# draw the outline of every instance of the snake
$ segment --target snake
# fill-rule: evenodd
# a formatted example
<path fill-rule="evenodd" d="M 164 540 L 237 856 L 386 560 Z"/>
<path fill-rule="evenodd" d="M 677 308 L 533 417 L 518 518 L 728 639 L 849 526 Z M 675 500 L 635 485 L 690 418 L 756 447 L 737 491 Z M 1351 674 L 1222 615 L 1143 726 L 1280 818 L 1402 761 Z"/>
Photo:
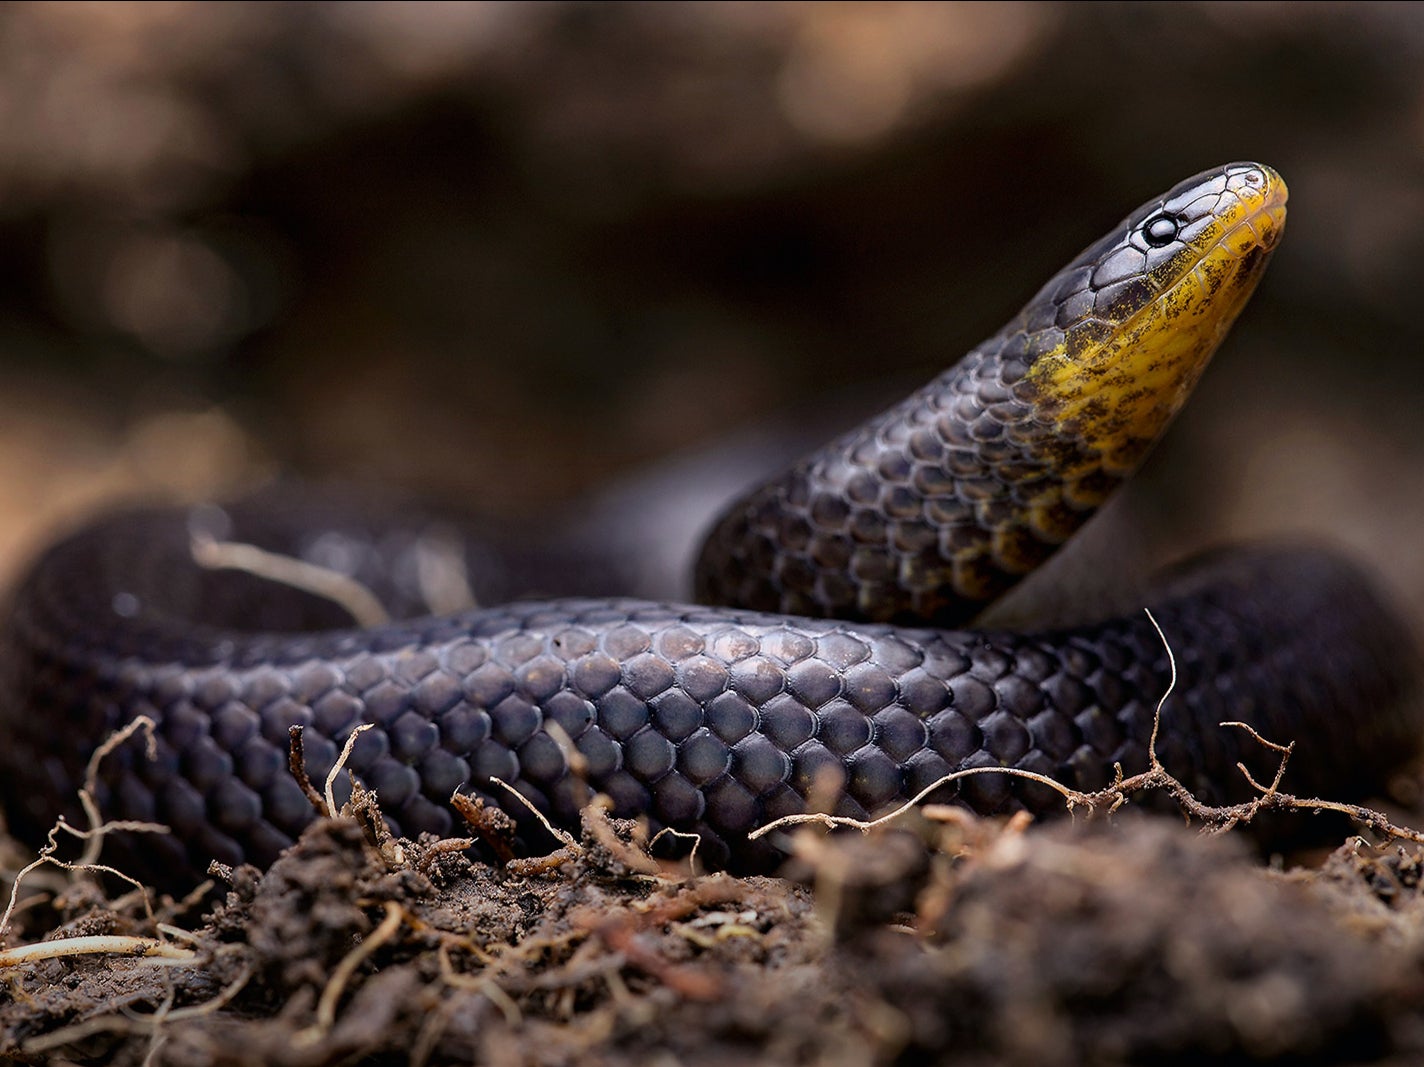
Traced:
<path fill-rule="evenodd" d="M 1017 769 L 1087 791 L 1147 767 L 1157 708 L 1176 666 L 1178 686 L 1163 707 L 1154 753 L 1174 776 L 1207 800 L 1250 793 L 1237 767 L 1276 759 L 1225 719 L 1294 746 L 1288 782 L 1304 792 L 1366 795 L 1419 747 L 1413 639 L 1384 597 L 1354 565 L 1321 548 L 1266 545 L 1214 550 L 1166 570 L 1145 595 L 1167 643 L 1141 610 L 1035 631 L 974 627 L 977 616 L 1069 539 L 1137 468 L 1175 417 L 1260 279 L 1285 226 L 1286 184 L 1271 167 L 1246 161 L 1204 171 L 1146 202 L 1052 277 L 1008 324 L 911 396 L 736 500 L 710 528 L 696 566 L 695 603 L 667 603 L 607 594 L 506 601 L 435 615 L 412 592 L 409 574 L 419 523 L 403 510 L 377 518 L 254 499 L 221 506 L 133 508 L 98 520 L 47 549 L 11 593 L 0 633 L 0 799 L 13 832 L 37 840 L 58 814 L 69 813 L 97 745 L 142 714 L 154 722 L 152 745 L 124 743 L 98 762 L 95 799 L 105 818 L 160 823 L 172 832 L 111 835 L 120 855 L 173 879 L 206 871 L 210 862 L 268 864 L 289 847 L 315 814 L 288 767 L 290 727 L 302 726 L 309 773 L 325 777 L 354 733 L 344 766 L 374 792 L 391 831 L 410 837 L 456 831 L 450 796 L 461 791 L 509 813 L 521 848 L 538 849 L 552 827 L 575 828 L 591 794 L 607 796 L 612 814 L 696 837 L 702 863 L 741 872 L 772 871 L 785 856 L 786 838 L 757 829 L 810 808 L 865 820 L 921 794 L 984 814 L 1063 812 L 1062 796 L 1023 774 L 953 775 L 966 769 Z M 218 538 L 348 574 L 385 601 L 393 620 L 362 626 L 340 602 L 242 568 L 202 565 L 193 552 L 197 527 Z"/>

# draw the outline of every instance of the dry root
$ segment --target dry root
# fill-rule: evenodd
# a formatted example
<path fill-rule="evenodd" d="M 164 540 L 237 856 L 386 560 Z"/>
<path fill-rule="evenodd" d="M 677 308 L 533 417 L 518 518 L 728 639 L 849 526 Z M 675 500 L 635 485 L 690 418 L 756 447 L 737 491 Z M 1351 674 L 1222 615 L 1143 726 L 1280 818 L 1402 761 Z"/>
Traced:
<path fill-rule="evenodd" d="M 1078 791 L 1042 774 L 1015 768 L 983 767 L 966 769 L 943 776 L 895 809 L 875 819 L 863 820 L 814 812 L 781 817 L 749 833 L 751 840 L 793 826 L 813 824 L 828 828 L 845 827 L 868 831 L 895 821 L 923 805 L 926 799 L 944 786 L 973 775 L 1000 774 L 1023 778 L 1046 786 L 1063 795 L 1068 812 L 1085 811 L 1090 815 L 1115 813 L 1136 794 L 1149 791 L 1168 792 L 1188 818 L 1199 821 L 1208 833 L 1223 833 L 1249 823 L 1264 811 L 1336 812 L 1346 816 L 1384 838 L 1424 843 L 1424 832 L 1392 823 L 1384 814 L 1369 807 L 1283 793 L 1280 788 L 1295 743 L 1281 744 L 1265 739 L 1251 725 L 1237 721 L 1221 722 L 1220 727 L 1244 729 L 1254 740 L 1280 757 L 1275 773 L 1268 786 L 1257 781 L 1242 762 L 1236 766 L 1258 795 L 1244 803 L 1218 806 L 1205 804 L 1163 766 L 1156 751 L 1163 707 L 1175 688 L 1177 677 L 1175 656 L 1152 612 L 1145 611 L 1166 648 L 1170 669 L 1170 681 L 1156 707 L 1148 746 L 1149 770 L 1126 778 L 1117 764 L 1113 784 L 1097 792 Z"/>

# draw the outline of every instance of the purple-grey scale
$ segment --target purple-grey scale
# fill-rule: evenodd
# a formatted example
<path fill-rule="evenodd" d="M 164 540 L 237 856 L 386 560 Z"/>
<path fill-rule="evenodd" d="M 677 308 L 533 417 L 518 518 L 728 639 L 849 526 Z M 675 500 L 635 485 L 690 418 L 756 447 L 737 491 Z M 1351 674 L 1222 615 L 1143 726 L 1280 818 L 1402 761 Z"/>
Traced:
<path fill-rule="evenodd" d="M 1060 471 L 1090 465 L 1101 453 L 1101 445 L 1055 422 L 1056 405 L 1027 375 L 1037 359 L 1058 349 L 1074 351 L 1101 338 L 1108 320 L 1120 320 L 1157 297 L 1225 203 L 1237 201 L 1229 181 L 1255 165 L 1236 164 L 1191 178 L 1134 212 L 1052 278 L 1004 328 L 908 399 L 823 448 L 729 508 L 706 540 L 695 579 L 698 600 L 818 617 L 963 625 L 1048 558 L 1130 471 L 1098 472 L 1087 502 L 1062 501 L 1042 529 L 1029 522 L 1025 506 L 1060 480 Z M 1156 248 L 1144 239 L 1143 223 L 1166 212 L 1178 221 L 1177 237 Z M 1153 442 L 1144 439 L 1127 447 L 1142 459 Z"/>
<path fill-rule="evenodd" d="M 459 833 L 448 797 L 457 791 L 480 796 L 514 816 L 523 848 L 536 851 L 550 844 L 533 815 L 493 779 L 505 782 L 558 825 L 572 829 L 593 791 L 610 796 L 615 813 L 700 836 L 703 861 L 745 872 L 775 867 L 781 838 L 748 839 L 749 832 L 777 817 L 806 811 L 809 797 L 838 797 L 835 813 L 861 818 L 883 812 L 963 768 L 1016 768 L 1045 774 L 1075 789 L 1093 789 L 1145 768 L 1154 708 L 1168 685 L 1167 653 L 1144 614 L 1041 634 L 942 630 L 812 619 L 714 607 L 601 598 L 528 602 L 362 630 L 330 629 L 342 616 L 329 602 L 244 575 L 202 570 L 191 562 L 183 513 L 156 511 L 116 517 L 53 548 L 15 598 L 0 656 L 0 714 L 7 742 L 0 754 L 0 791 L 13 827 L 32 838 L 76 789 L 96 742 L 140 713 L 156 720 L 156 759 L 129 743 L 102 763 L 99 802 L 107 817 L 162 822 L 172 835 L 128 837 L 119 854 L 168 877 L 205 869 L 209 860 L 270 862 L 314 816 L 287 768 L 288 728 L 302 725 L 309 773 L 320 783 L 355 727 L 366 723 L 347 765 L 372 790 L 396 833 Z M 1179 689 L 1166 706 L 1158 750 L 1167 767 L 1207 798 L 1239 799 L 1238 760 L 1268 775 L 1260 745 L 1218 723 L 1243 718 L 1269 737 L 1298 742 L 1290 773 L 1296 788 L 1349 793 L 1368 789 L 1413 743 L 1408 639 L 1359 573 L 1319 551 L 1260 551 L 1208 558 L 1167 576 L 1152 604 L 1178 657 Z M 1063 798 L 1043 785 L 1007 775 L 971 775 L 933 794 L 984 813 L 1064 811 Z M 267 625 L 305 633 L 237 631 L 259 596 Z M 582 757 L 580 775 L 569 768 L 569 744 Z"/>
<path fill-rule="evenodd" d="M 96 745 L 141 714 L 156 722 L 154 759 L 134 740 L 100 763 L 97 800 L 105 817 L 162 822 L 172 833 L 114 835 L 133 866 L 175 882 L 216 860 L 270 862 L 315 815 L 287 768 L 290 726 L 302 726 L 308 772 L 320 784 L 359 725 L 348 766 L 376 795 L 395 832 L 460 834 L 448 798 L 460 790 L 509 811 L 526 850 L 547 848 L 545 830 L 510 788 L 556 824 L 573 829 L 592 792 L 607 794 L 616 813 L 701 837 L 701 861 L 748 872 L 776 866 L 782 837 L 749 838 L 750 831 L 831 797 L 839 815 L 876 815 L 963 769 L 1019 768 L 1088 790 L 1145 768 L 1154 710 L 1168 685 L 1168 654 L 1142 613 L 1043 634 L 951 629 L 1055 546 L 1025 527 L 1002 539 L 1016 554 L 955 579 L 948 564 L 958 550 L 985 548 L 1061 464 L 1092 444 L 1046 436 L 1024 381 L 1031 360 L 1140 298 L 1173 252 L 1141 241 L 1139 226 L 1164 208 L 1181 220 L 1184 241 L 1226 194 L 1227 168 L 1196 178 L 1140 210 L 1051 281 L 1018 319 L 936 382 L 736 506 L 708 539 L 698 578 L 705 606 L 614 599 L 514 600 L 528 566 L 476 539 L 462 544 L 482 610 L 422 618 L 421 540 L 428 525 L 407 509 L 367 515 L 300 494 L 215 508 L 141 510 L 101 520 L 49 549 L 13 593 L 0 630 L 0 798 L 12 831 L 39 841 L 59 811 L 77 819 L 76 794 Z M 1208 557 L 1167 575 L 1149 599 L 1178 658 L 1179 686 L 1165 706 L 1157 750 L 1166 766 L 1206 799 L 1237 799 L 1248 792 L 1237 761 L 1269 778 L 1270 753 L 1222 720 L 1245 720 L 1270 739 L 1295 742 L 1289 786 L 1343 798 L 1364 794 L 1416 749 L 1420 723 L 1411 640 L 1383 600 L 1354 568 L 1316 550 L 1259 550 Z M 340 604 L 252 574 L 196 565 L 191 540 L 197 533 L 261 547 L 348 575 L 371 589 L 399 622 L 357 630 Z M 940 787 L 933 797 L 984 812 L 1062 813 L 1063 799 L 1045 785 L 1005 774 L 975 774 Z M 603 592 L 573 557 L 531 579 L 538 586 Z"/>

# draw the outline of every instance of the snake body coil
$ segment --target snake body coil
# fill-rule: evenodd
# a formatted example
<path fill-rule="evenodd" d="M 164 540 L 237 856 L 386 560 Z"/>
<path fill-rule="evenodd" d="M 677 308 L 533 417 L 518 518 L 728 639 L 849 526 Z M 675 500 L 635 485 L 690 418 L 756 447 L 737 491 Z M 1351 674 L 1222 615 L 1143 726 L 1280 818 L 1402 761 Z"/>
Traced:
<path fill-rule="evenodd" d="M 867 816 L 964 767 L 1019 767 L 1088 789 L 1144 767 L 1154 705 L 1167 684 L 1167 656 L 1145 616 L 1039 635 L 954 630 L 1058 547 L 1137 466 L 1178 410 L 1257 281 L 1284 224 L 1285 185 L 1269 167 L 1238 163 L 1193 177 L 1136 212 L 1052 279 L 1010 325 L 912 398 L 814 455 L 729 510 L 708 539 L 696 579 L 707 608 L 623 600 L 534 601 L 356 630 L 332 602 L 240 572 L 204 570 L 192 558 L 193 514 L 177 510 L 128 513 L 102 522 L 52 548 L 17 590 L 0 642 L 0 797 L 15 829 L 34 837 L 74 793 L 96 743 L 141 712 L 158 721 L 156 760 L 129 744 L 102 764 L 100 807 L 108 817 L 165 822 L 174 834 L 136 838 L 131 847 L 172 875 L 218 860 L 269 862 L 313 816 L 285 765 L 289 725 L 303 724 L 311 771 L 324 775 L 354 727 L 369 722 L 349 761 L 402 834 L 451 831 L 450 793 L 472 791 L 508 809 L 528 835 L 538 824 L 491 781 L 508 782 L 559 824 L 572 825 L 590 787 L 611 796 L 616 812 L 702 836 L 702 857 L 743 870 L 768 868 L 779 853 L 747 832 L 838 786 L 840 814 Z M 1158 751 L 1168 768 L 1209 798 L 1236 789 L 1238 759 L 1255 765 L 1256 747 L 1217 723 L 1237 718 L 1298 745 L 1290 779 L 1300 790 L 1365 791 L 1414 748 L 1419 725 L 1410 701 L 1412 651 L 1407 635 L 1349 566 L 1318 552 L 1264 550 L 1207 558 L 1169 575 L 1151 600 L 1182 668 L 1181 688 L 1166 708 Z M 344 527 L 328 534 L 254 503 L 216 511 L 223 537 L 329 565 L 336 536 L 354 573 L 400 606 L 404 533 Z M 1015 776 L 981 774 L 942 789 L 980 812 L 1060 810 L 1058 794 Z M 582 776 L 570 772 L 568 741 L 583 759 Z"/>

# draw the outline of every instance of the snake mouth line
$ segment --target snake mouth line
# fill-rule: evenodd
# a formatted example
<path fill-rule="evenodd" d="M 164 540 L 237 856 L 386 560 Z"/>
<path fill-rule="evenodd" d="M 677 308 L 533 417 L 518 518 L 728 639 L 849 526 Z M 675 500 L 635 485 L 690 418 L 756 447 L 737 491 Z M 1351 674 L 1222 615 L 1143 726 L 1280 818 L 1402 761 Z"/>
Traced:
<path fill-rule="evenodd" d="M 1265 190 L 1259 202 L 1249 208 L 1239 219 L 1226 223 L 1223 233 L 1213 243 L 1206 247 L 1191 268 L 1201 281 L 1205 291 L 1211 292 L 1211 280 L 1208 265 L 1215 256 L 1244 261 L 1272 253 L 1278 245 L 1283 235 L 1287 211 L 1288 189 L 1283 179 L 1271 169 L 1262 167 L 1265 174 Z M 1253 275 L 1264 269 L 1264 262 L 1258 266 L 1248 262 L 1247 268 L 1255 267 Z"/>
<path fill-rule="evenodd" d="M 1107 333 L 1098 339 L 1106 343 L 1117 337 L 1135 341 L 1134 331 L 1144 316 L 1166 313 L 1174 316 L 1181 311 L 1172 307 L 1174 293 L 1180 299 L 1179 287 L 1194 276 L 1200 282 L 1200 303 L 1193 313 L 1204 319 L 1216 319 L 1223 334 L 1243 307 L 1283 234 L 1289 187 L 1277 172 L 1261 163 L 1232 164 L 1183 183 L 1152 206 L 1141 209 L 1125 221 L 1124 245 L 1141 251 L 1144 245 L 1138 238 L 1162 219 L 1177 219 L 1180 227 L 1177 250 L 1155 265 L 1148 251 L 1143 290 L 1126 285 L 1120 314 L 1106 318 Z M 1248 286 L 1235 300 L 1216 296 L 1224 282 Z M 1140 306 L 1133 307 L 1133 298 L 1140 300 Z"/>

